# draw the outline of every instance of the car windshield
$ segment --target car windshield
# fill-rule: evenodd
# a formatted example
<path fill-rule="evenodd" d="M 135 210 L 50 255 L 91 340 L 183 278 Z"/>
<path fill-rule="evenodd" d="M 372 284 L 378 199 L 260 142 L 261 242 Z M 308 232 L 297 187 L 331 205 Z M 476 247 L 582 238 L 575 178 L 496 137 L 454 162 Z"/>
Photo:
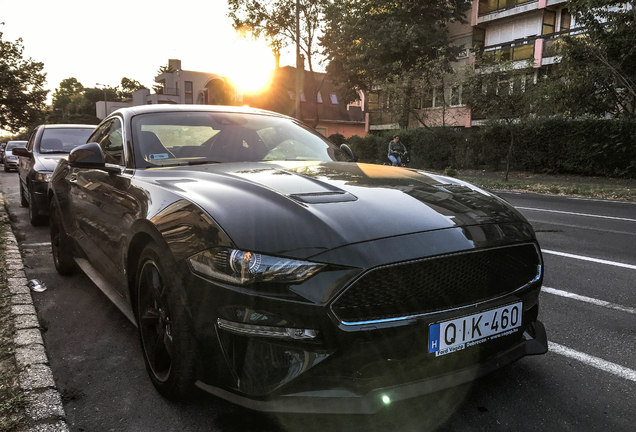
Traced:
<path fill-rule="evenodd" d="M 53 129 L 45 129 L 43 132 L 38 151 L 41 153 L 68 153 L 76 147 L 85 143 L 93 130 L 90 128 L 57 128 Z"/>
<path fill-rule="evenodd" d="M 20 147 L 25 147 L 26 145 L 26 141 L 14 141 L 8 143 L 5 149 L 5 151 L 10 151 L 15 148 Z"/>
<path fill-rule="evenodd" d="M 133 118 L 132 124 L 135 155 L 138 167 L 148 167 L 226 162 L 277 161 L 285 160 L 304 161 L 346 161 L 347 157 L 339 148 L 311 129 L 290 119 L 266 115 L 242 113 L 178 112 L 168 112 L 139 115 Z"/>

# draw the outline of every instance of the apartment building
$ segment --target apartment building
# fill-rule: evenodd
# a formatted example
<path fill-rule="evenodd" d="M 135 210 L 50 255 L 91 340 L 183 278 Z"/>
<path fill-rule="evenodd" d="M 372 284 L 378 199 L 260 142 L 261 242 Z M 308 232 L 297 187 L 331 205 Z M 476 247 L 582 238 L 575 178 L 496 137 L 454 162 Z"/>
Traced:
<path fill-rule="evenodd" d="M 541 69 L 557 61 L 559 39 L 564 35 L 582 32 L 576 25 L 572 16 L 568 10 L 566 0 L 472 0 L 472 5 L 466 24 L 456 23 L 450 26 L 449 31 L 452 43 L 465 49 L 454 66 L 457 70 L 467 64 L 473 64 L 476 56 L 471 52 L 471 47 L 477 49 L 486 61 L 496 62 L 505 61 L 533 62 L 536 77 Z M 413 116 L 409 121 L 409 127 L 422 127 L 422 118 L 427 126 L 444 126 L 471 127 L 476 125 L 479 119 L 474 119 L 470 110 L 462 98 L 462 84 L 454 80 L 449 80 L 429 90 L 416 107 L 423 115 Z M 369 131 L 397 128 L 397 123 L 385 109 L 388 101 L 383 99 L 381 90 L 369 93 Z"/>

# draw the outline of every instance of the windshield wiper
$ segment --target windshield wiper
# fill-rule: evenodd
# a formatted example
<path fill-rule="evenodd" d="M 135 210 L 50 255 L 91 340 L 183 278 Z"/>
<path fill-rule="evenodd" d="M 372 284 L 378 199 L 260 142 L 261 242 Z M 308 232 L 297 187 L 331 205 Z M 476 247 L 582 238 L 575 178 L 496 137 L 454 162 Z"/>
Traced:
<path fill-rule="evenodd" d="M 218 161 L 204 160 L 202 161 L 190 161 L 189 160 L 188 165 L 198 165 L 209 164 L 213 164 L 222 163 Z"/>
<path fill-rule="evenodd" d="M 61 150 L 54 150 L 50 151 L 40 151 L 41 154 L 68 154 L 69 152 Z"/>

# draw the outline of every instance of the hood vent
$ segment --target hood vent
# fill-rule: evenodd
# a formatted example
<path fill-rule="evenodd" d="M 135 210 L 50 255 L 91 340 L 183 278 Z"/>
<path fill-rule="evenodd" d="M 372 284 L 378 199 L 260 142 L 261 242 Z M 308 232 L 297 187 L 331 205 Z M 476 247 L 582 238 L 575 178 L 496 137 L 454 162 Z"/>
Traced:
<path fill-rule="evenodd" d="M 347 192 L 318 192 L 314 193 L 308 193 L 292 194 L 288 196 L 293 199 L 300 202 L 310 204 L 328 203 L 343 202 L 356 201 L 357 197 Z"/>

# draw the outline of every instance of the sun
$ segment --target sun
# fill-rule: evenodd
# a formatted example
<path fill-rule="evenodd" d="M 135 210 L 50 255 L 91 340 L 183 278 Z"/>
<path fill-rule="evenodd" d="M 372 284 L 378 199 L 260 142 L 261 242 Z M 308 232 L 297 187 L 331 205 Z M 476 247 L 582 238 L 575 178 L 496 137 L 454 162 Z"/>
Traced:
<path fill-rule="evenodd" d="M 236 37 L 232 44 L 228 44 L 228 51 L 226 57 L 226 61 L 222 66 L 222 73 L 232 80 L 235 85 L 245 93 L 254 93 L 265 88 L 269 81 L 271 71 L 274 67 L 275 60 L 271 50 L 264 41 L 258 40 L 255 41 L 240 37 Z"/>

